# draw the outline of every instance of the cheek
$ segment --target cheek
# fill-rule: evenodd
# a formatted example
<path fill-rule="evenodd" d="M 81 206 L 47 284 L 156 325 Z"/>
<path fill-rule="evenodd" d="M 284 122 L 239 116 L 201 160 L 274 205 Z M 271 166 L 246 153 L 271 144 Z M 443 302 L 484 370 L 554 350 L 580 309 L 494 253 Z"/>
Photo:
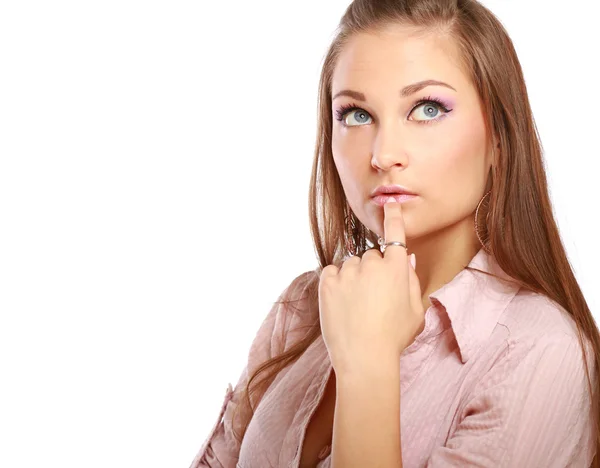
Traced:
<path fill-rule="evenodd" d="M 472 185 L 476 171 L 478 159 L 483 157 L 473 146 L 468 143 L 458 143 L 458 142 L 447 148 L 442 157 L 440 157 L 435 165 L 435 170 L 439 175 L 439 179 L 442 185 L 448 184 L 459 185 Z"/>
<path fill-rule="evenodd" d="M 446 143 L 437 145 L 434 153 L 438 156 L 430 160 L 427 174 L 431 181 L 435 181 L 432 187 L 435 200 L 442 207 L 451 211 L 459 211 L 463 214 L 468 213 L 477 202 L 481 192 L 485 186 L 487 174 L 485 152 L 485 131 L 483 125 L 479 123 L 475 125 L 462 123 L 454 128 L 452 132 L 447 134 L 445 139 L 440 139 Z"/>
<path fill-rule="evenodd" d="M 333 157 L 342 186 L 347 197 L 352 200 L 356 197 L 359 190 L 360 182 L 362 179 L 360 168 L 356 161 L 344 153 L 336 152 L 334 150 Z"/>
<path fill-rule="evenodd" d="M 335 131 L 332 140 L 332 147 L 333 159 L 341 179 L 345 187 L 349 185 L 355 180 L 360 178 L 361 173 L 365 171 L 365 156 L 366 153 L 357 145 L 352 143 L 351 139 L 346 137 L 335 137 Z"/>
<path fill-rule="evenodd" d="M 462 114 L 461 118 L 449 120 L 449 125 L 441 125 L 442 131 L 436 136 L 434 154 L 438 155 L 436 159 L 436 169 L 438 173 L 447 174 L 443 179 L 457 184 L 466 183 L 470 185 L 476 184 L 478 174 L 483 171 L 485 160 L 485 144 L 486 138 L 483 117 L 473 110 Z"/>
<path fill-rule="evenodd" d="M 364 162 L 360 162 L 360 158 L 356 157 L 355 151 L 342 151 L 338 148 L 332 148 L 333 152 L 333 158 L 345 194 L 348 202 L 355 213 L 359 214 L 361 211 L 360 207 L 363 202 L 364 181 L 366 177 L 365 173 Z"/>

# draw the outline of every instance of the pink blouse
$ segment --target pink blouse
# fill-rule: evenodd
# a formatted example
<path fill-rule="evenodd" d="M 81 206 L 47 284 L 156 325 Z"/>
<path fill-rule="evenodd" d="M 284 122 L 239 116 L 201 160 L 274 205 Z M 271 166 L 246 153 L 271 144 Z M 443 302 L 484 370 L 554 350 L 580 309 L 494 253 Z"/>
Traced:
<path fill-rule="evenodd" d="M 400 414 L 403 467 L 481 467 L 542 468 L 589 467 L 595 453 L 595 431 L 592 425 L 589 395 L 582 354 L 574 321 L 563 308 L 545 296 L 527 291 L 483 274 L 464 269 L 449 282 L 429 296 L 431 305 L 426 312 L 424 330 L 401 355 L 401 409 Z M 190 467 L 239 468 L 297 467 L 308 423 L 321 400 L 332 368 L 328 353 L 320 335 L 293 364 L 280 372 L 262 397 L 240 446 L 232 434 L 232 415 L 245 379 L 261 363 L 285 350 L 304 336 L 313 317 L 303 313 L 300 299 L 298 312 L 276 303 L 265 318 L 250 348 L 247 365 L 234 388 L 229 385 L 216 422 Z M 470 261 L 470 266 L 508 278 L 493 258 L 482 249 Z M 295 278 L 279 298 L 300 298 L 307 282 L 317 271 L 308 271 Z M 321 452 L 318 468 L 330 467 L 331 462 L 330 446 Z M 595 379 L 593 349 L 586 338 L 590 376 Z"/>

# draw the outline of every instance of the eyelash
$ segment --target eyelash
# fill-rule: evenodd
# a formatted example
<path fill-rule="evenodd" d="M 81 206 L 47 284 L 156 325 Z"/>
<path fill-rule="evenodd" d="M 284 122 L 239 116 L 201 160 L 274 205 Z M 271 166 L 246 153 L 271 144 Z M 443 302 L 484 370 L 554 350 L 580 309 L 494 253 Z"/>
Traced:
<path fill-rule="evenodd" d="M 452 111 L 451 109 L 448 109 L 446 104 L 437 98 L 431 96 L 424 98 L 415 103 L 409 114 L 413 112 L 417 108 L 423 104 L 432 103 L 436 104 L 436 106 L 442 109 L 445 113 L 440 117 L 431 120 L 415 121 L 419 124 L 429 124 L 433 123 L 438 122 L 443 119 L 446 115 Z M 356 110 L 365 110 L 353 104 L 341 105 L 336 111 L 336 118 L 338 121 L 342 121 L 345 115 L 350 112 Z"/>

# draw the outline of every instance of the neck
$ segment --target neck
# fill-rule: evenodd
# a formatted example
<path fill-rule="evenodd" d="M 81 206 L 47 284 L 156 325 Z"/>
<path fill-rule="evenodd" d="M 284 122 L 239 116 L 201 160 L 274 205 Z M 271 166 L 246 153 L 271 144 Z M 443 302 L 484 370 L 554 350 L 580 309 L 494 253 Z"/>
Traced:
<path fill-rule="evenodd" d="M 430 235 L 407 239 L 408 254 L 416 253 L 416 271 L 421 286 L 423 307 L 427 310 L 430 305 L 428 296 L 452 280 L 472 259 L 482 247 L 475 233 L 472 215 L 455 224 L 449 226 Z"/>

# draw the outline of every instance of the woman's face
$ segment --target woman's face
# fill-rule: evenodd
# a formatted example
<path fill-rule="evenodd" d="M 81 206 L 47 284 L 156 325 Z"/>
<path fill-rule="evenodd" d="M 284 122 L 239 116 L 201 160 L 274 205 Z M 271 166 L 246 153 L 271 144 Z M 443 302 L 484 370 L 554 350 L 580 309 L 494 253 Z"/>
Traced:
<path fill-rule="evenodd" d="M 476 90 L 459 68 L 458 52 L 450 41 L 433 37 L 412 35 L 410 30 L 395 26 L 377 34 L 364 33 L 353 37 L 344 49 L 335 68 L 332 82 L 333 116 L 332 152 L 350 207 L 365 226 L 379 235 L 383 235 L 383 207 L 374 203 L 370 193 L 380 185 L 398 184 L 419 195 L 403 203 L 406 237 L 414 239 L 437 232 L 459 223 L 472 222 L 474 212 L 484 193 L 492 159 L 481 106 Z M 408 87 L 425 80 L 436 80 L 449 85 L 430 85 L 412 92 Z M 351 95 L 338 93 L 351 90 Z M 353 105 L 358 109 L 343 110 Z"/>

